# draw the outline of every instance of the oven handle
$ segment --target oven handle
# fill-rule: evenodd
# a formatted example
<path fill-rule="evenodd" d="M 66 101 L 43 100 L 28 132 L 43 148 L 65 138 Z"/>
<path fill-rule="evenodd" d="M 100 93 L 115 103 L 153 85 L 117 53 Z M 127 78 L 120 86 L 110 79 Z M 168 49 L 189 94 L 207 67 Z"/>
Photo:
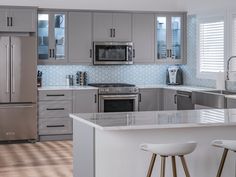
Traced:
<path fill-rule="evenodd" d="M 131 99 L 138 98 L 138 97 L 137 93 L 136 95 L 101 95 L 101 97 L 107 99 L 107 100 L 118 99 Z"/>

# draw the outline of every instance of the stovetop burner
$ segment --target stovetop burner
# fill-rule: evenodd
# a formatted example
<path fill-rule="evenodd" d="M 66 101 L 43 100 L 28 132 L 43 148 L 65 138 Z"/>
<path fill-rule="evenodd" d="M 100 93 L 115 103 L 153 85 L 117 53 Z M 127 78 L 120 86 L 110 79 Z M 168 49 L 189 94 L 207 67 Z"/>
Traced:
<path fill-rule="evenodd" d="M 88 84 L 89 86 L 100 87 L 134 87 L 136 86 L 132 84 L 122 83 L 92 83 Z"/>

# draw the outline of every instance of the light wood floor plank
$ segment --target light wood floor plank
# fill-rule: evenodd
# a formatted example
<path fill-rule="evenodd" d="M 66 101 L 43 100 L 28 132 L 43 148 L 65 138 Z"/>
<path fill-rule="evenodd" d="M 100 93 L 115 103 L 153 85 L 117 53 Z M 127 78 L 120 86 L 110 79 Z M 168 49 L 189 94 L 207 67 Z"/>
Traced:
<path fill-rule="evenodd" d="M 0 177 L 72 177 L 72 141 L 50 141 L 46 142 L 41 142 L 33 144 L 18 144 L 0 145 Z"/>

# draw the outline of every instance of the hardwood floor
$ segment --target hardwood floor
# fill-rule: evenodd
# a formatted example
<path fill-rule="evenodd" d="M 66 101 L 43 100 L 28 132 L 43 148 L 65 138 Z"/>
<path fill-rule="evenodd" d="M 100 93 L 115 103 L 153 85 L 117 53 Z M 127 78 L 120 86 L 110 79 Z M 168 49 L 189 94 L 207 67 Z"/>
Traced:
<path fill-rule="evenodd" d="M 20 144 L 0 145 L 0 177 L 72 177 L 72 141 L 50 141 L 46 142 L 38 142 L 34 144 Z"/>

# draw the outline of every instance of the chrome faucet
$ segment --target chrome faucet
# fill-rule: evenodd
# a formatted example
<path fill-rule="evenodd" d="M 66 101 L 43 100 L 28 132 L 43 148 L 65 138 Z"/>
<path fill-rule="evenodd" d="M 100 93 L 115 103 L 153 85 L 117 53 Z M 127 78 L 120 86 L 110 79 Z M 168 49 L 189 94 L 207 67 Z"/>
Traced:
<path fill-rule="evenodd" d="M 236 58 L 236 56 L 231 56 L 227 61 L 227 80 L 229 80 L 229 67 L 231 59 Z"/>

